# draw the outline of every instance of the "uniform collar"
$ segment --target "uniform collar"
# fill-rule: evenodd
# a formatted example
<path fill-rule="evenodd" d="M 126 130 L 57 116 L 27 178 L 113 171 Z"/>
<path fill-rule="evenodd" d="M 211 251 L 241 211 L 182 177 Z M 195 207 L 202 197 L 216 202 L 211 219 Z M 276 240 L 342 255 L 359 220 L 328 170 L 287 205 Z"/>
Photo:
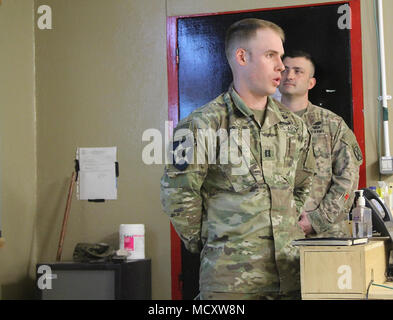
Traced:
<path fill-rule="evenodd" d="M 309 113 L 312 113 L 314 111 L 315 107 L 309 100 L 308 102 L 307 109 L 305 113 L 303 114 L 305 115 Z"/>
<path fill-rule="evenodd" d="M 267 104 L 266 109 L 265 120 L 263 124 L 261 130 L 265 130 L 269 128 L 283 120 L 281 113 L 277 105 L 273 99 L 269 95 L 267 98 Z M 247 117 L 250 118 L 254 116 L 254 114 L 252 111 L 245 103 L 239 95 L 234 89 L 232 83 L 228 91 L 229 94 L 232 99 L 233 103 L 237 109 Z"/>
<path fill-rule="evenodd" d="M 240 111 L 247 117 L 251 117 L 254 115 L 252 111 L 245 103 L 236 91 L 234 90 L 233 85 L 231 85 L 228 91 L 236 108 Z"/>
<path fill-rule="evenodd" d="M 261 129 L 263 131 L 268 129 L 280 122 L 284 121 L 284 120 L 278 106 L 274 100 L 274 99 L 269 96 L 268 97 L 268 101 L 266 111 L 265 119 Z"/>
<path fill-rule="evenodd" d="M 315 106 L 309 101 L 308 103 L 306 112 L 301 117 L 309 123 L 313 123 L 315 120 L 315 118 L 316 114 L 314 113 L 315 109 Z"/>

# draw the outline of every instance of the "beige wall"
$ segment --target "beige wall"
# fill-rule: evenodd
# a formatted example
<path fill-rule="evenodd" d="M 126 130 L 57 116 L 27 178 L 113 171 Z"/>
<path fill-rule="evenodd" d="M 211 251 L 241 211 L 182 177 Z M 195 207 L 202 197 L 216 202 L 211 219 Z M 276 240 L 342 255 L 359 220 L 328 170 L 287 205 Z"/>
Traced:
<path fill-rule="evenodd" d="M 33 255 L 33 228 L 36 211 L 36 171 L 37 167 L 35 133 L 36 117 L 34 87 L 34 44 L 33 21 L 33 3 L 29 1 L 3 1 L 0 7 L 0 122 L 0 212 L 3 235 L 6 241 L 5 246 L 0 249 L 0 296 L 4 299 L 17 299 L 32 295 L 34 285 L 27 275 Z"/>
<path fill-rule="evenodd" d="M 72 260 L 72 253 L 76 242 L 107 242 L 119 248 L 118 231 L 120 224 L 143 223 L 146 228 L 146 253 L 152 260 L 153 299 L 170 298 L 170 256 L 169 223 L 167 218 L 161 211 L 159 196 L 159 181 L 163 166 L 147 166 L 142 161 L 142 132 L 148 128 L 164 129 L 164 121 L 167 117 L 166 50 L 165 30 L 166 26 L 165 2 L 153 1 L 96 0 L 80 1 L 44 1 L 36 1 L 36 6 L 49 3 L 52 9 L 53 30 L 36 30 L 37 113 L 38 187 L 37 233 L 38 257 L 39 261 L 49 261 L 55 258 L 70 177 L 72 172 L 77 147 L 102 147 L 117 146 L 120 169 L 118 200 L 101 203 L 92 203 L 73 199 L 64 245 L 63 260 Z"/>
<path fill-rule="evenodd" d="M 383 176 L 379 174 L 378 145 L 378 124 L 378 108 L 379 104 L 377 100 L 379 95 L 378 86 L 378 69 L 377 42 L 375 29 L 373 1 L 368 0 L 362 0 L 362 31 L 363 75 L 364 97 L 364 105 L 365 127 L 367 185 L 376 185 L 378 181 L 383 180 L 387 182 L 393 182 L 393 175 L 389 176 Z M 393 96 L 393 23 L 391 19 L 393 12 L 393 1 L 384 0 L 383 5 L 384 13 L 383 17 L 384 21 L 386 66 L 387 86 L 387 93 Z M 390 131 L 389 135 L 391 152 L 393 155 L 393 131 L 392 127 L 393 105 L 393 101 L 388 101 L 388 107 L 390 115 L 389 123 Z M 383 139 L 383 134 L 381 130 L 380 153 L 384 156 Z"/>
<path fill-rule="evenodd" d="M 153 299 L 170 299 L 170 244 L 168 219 L 161 211 L 159 200 L 159 180 L 163 169 L 161 165 L 149 166 L 142 162 L 141 156 L 144 145 L 141 138 L 145 129 L 156 128 L 164 132 L 164 122 L 167 118 L 166 36 L 166 16 L 228 11 L 294 5 L 294 1 L 176 0 L 159 1 L 151 0 L 92 0 L 76 1 L 36 0 L 34 9 L 31 2 L 23 0 L 3 0 L 0 10 L 0 43 L 7 45 L 0 52 L 1 75 L 0 99 L 0 181 L 1 219 L 7 243 L 0 251 L 0 275 L 1 299 L 31 297 L 33 282 L 33 267 L 36 262 L 54 261 L 65 207 L 68 186 L 77 147 L 117 146 L 120 171 L 118 200 L 99 204 L 73 199 L 64 246 L 63 260 L 71 260 L 73 248 L 77 242 L 107 242 L 118 247 L 118 228 L 120 223 L 142 223 L 146 225 L 146 253 L 152 260 Z M 367 176 L 368 185 L 379 180 L 376 151 L 376 133 L 377 61 L 372 1 L 362 0 L 363 73 L 365 116 Z M 43 3 L 52 7 L 53 30 L 34 29 L 37 7 Z M 393 26 L 389 17 L 393 11 L 393 1 L 384 0 L 386 52 L 387 57 L 392 56 Z M 388 59 L 388 93 L 393 94 L 393 62 Z M 323 2 L 327 1 L 297 1 L 297 4 Z"/>

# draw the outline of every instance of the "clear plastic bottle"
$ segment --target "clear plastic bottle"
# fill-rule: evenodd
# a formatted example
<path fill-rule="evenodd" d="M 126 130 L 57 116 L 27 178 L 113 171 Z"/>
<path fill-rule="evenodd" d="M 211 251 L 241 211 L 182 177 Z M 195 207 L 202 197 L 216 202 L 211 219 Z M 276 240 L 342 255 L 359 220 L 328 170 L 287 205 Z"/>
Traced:
<path fill-rule="evenodd" d="M 359 197 L 357 202 L 357 206 L 352 210 L 352 234 L 354 238 L 372 237 L 372 213 L 371 209 L 365 206 L 365 199 L 363 196 L 363 190 L 358 190 L 355 192 L 359 192 Z"/>

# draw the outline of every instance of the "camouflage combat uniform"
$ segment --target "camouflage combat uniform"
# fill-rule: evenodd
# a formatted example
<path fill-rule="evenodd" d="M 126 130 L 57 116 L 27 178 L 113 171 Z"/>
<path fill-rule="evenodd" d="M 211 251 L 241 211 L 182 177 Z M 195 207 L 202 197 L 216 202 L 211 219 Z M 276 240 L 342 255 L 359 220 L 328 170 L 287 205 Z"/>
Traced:
<path fill-rule="evenodd" d="M 312 147 L 314 152 L 316 167 L 316 174 L 313 180 L 311 193 L 305 204 L 305 209 L 308 213 L 308 217 L 316 233 L 316 237 L 329 236 L 345 237 L 350 236 L 347 217 L 353 202 L 359 179 L 359 167 L 362 162 L 362 154 L 355 136 L 343 119 L 334 113 L 328 110 L 309 103 L 306 112 L 301 116 L 308 127 L 312 137 Z"/>
<path fill-rule="evenodd" d="M 236 129 L 243 134 L 246 128 L 250 130 L 250 141 L 248 147 L 250 151 L 249 164 L 245 174 L 233 174 L 238 165 L 234 164 L 230 160 L 226 163 L 206 164 L 191 163 L 167 165 L 161 181 L 161 199 L 164 210 L 188 250 L 195 253 L 201 252 L 200 283 L 200 290 L 204 292 L 236 292 L 240 293 L 289 292 L 300 289 L 298 249 L 290 245 L 291 240 L 305 236 L 297 224 L 298 218 L 305 200 L 309 195 L 314 166 L 314 158 L 309 148 L 310 136 L 303 121 L 269 96 L 264 122 L 261 128 L 253 118 L 253 113 L 231 87 L 228 92 L 222 94 L 206 105 L 194 111 L 191 115 L 179 122 L 173 134 L 173 146 L 174 154 L 185 139 L 186 129 L 196 135 L 198 129 L 212 129 L 216 133 L 220 128 L 227 132 Z M 232 147 L 245 158 L 245 145 L 229 144 Z M 217 145 L 216 156 L 224 149 L 225 140 L 221 140 Z M 195 149 L 195 135 L 194 145 L 188 145 L 190 149 Z"/>

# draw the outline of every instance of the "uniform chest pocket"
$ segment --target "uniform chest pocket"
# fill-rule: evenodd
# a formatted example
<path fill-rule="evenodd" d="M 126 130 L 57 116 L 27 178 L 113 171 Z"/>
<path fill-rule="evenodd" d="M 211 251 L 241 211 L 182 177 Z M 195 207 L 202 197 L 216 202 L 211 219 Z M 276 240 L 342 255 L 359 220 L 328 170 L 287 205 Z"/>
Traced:
<path fill-rule="evenodd" d="M 314 155 L 316 157 L 323 157 L 325 158 L 330 157 L 330 144 L 328 140 L 327 134 L 314 134 L 316 135 L 312 135 L 312 143 Z"/>
<path fill-rule="evenodd" d="M 313 152 L 315 157 L 316 169 L 316 174 L 320 176 L 326 176 L 330 175 L 332 171 L 331 154 L 331 142 L 327 134 L 316 134 L 312 136 L 312 142 Z"/>
<path fill-rule="evenodd" d="M 299 150 L 299 146 L 297 136 L 291 134 L 287 134 L 286 141 L 286 146 L 285 157 L 284 162 L 286 166 L 292 167 L 297 160 L 298 158 Z"/>
<path fill-rule="evenodd" d="M 237 192 L 241 192 L 252 189 L 252 188 L 257 186 L 257 181 L 251 173 L 248 167 L 243 170 L 239 170 L 239 168 L 228 165 L 221 165 L 219 167 L 225 178 L 229 181 L 233 191 Z"/>
<path fill-rule="evenodd" d="M 254 186 L 257 182 L 250 170 L 251 167 L 255 166 L 255 160 L 251 152 L 249 145 L 250 144 L 249 139 L 246 141 L 240 140 L 236 134 L 229 137 L 229 141 L 223 140 L 220 145 L 218 167 L 226 181 L 216 182 L 221 186 L 227 186 L 229 181 L 231 191 L 240 192 L 248 190 Z"/>
<path fill-rule="evenodd" d="M 290 134 L 287 138 L 286 151 L 285 158 L 293 158 L 295 155 L 297 151 L 297 141 L 295 137 L 291 135 Z"/>

